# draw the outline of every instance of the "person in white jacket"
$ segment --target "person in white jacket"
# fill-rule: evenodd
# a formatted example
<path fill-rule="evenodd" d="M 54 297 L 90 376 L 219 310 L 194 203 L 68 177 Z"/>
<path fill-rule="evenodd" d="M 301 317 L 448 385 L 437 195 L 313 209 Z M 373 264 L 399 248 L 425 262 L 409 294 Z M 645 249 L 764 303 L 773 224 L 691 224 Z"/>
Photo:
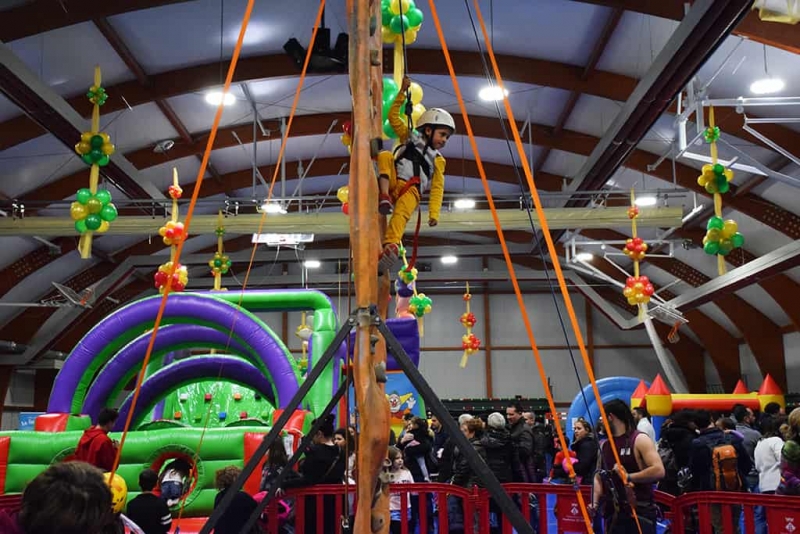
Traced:
<path fill-rule="evenodd" d="M 754 454 L 755 464 L 759 477 L 759 488 L 761 493 L 775 493 L 780 481 L 781 474 L 780 470 L 781 452 L 784 442 L 779 432 L 781 422 L 779 418 L 773 417 L 766 417 L 762 422 L 762 427 L 763 437 L 756 445 Z"/>
<path fill-rule="evenodd" d="M 656 440 L 656 435 L 655 430 L 649 419 L 650 415 L 646 409 L 642 407 L 637 407 L 632 410 L 634 420 L 637 426 L 636 430 L 647 435 L 655 444 Z"/>

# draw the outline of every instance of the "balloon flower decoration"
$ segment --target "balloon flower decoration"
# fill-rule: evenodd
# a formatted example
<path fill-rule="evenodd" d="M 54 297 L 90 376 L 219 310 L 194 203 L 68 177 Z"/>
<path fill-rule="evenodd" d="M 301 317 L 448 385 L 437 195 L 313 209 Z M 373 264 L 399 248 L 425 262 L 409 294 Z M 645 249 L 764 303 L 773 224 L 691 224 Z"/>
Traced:
<path fill-rule="evenodd" d="M 342 143 L 348 150 L 348 154 L 351 154 L 352 136 L 352 121 L 345 121 L 342 126 L 343 132 L 340 139 Z"/>
<path fill-rule="evenodd" d="M 414 0 L 381 0 L 381 6 L 382 24 L 381 33 L 383 42 L 387 44 L 412 44 L 416 41 L 418 32 L 424 19 L 424 13 L 416 7 Z"/>
<path fill-rule="evenodd" d="M 301 346 L 302 352 L 301 357 L 297 360 L 300 370 L 303 372 L 307 371 L 308 365 L 308 355 L 307 353 L 310 339 L 313 333 L 312 326 L 307 324 L 307 312 L 303 311 L 301 314 L 301 324 L 296 329 L 295 334 L 301 341 Z"/>
<path fill-rule="evenodd" d="M 432 299 L 423 293 L 418 293 L 416 287 L 416 282 L 418 274 L 418 270 L 408 264 L 406 257 L 406 250 L 401 244 L 398 251 L 403 261 L 403 267 L 398 272 L 398 278 L 395 283 L 398 299 L 398 306 L 405 317 L 411 315 L 417 319 L 419 328 L 420 336 L 424 336 L 424 316 L 432 311 Z M 400 298 L 407 299 L 407 305 L 400 301 Z"/>
<path fill-rule="evenodd" d="M 627 215 L 631 221 L 632 231 L 632 238 L 627 239 L 622 252 L 633 261 L 634 269 L 634 276 L 627 278 L 623 293 L 629 304 L 633 306 L 646 305 L 650 300 L 655 291 L 647 276 L 640 275 L 640 262 L 645 259 L 648 246 L 643 239 L 637 236 L 637 229 L 636 220 L 639 215 L 639 209 L 635 203 L 635 193 L 631 189 L 631 204 L 627 211 Z M 644 310 L 639 307 L 640 313 Z"/>
<path fill-rule="evenodd" d="M 341 187 L 337 191 L 337 198 L 342 204 L 342 213 L 349 216 L 349 186 L 346 185 Z"/>
<path fill-rule="evenodd" d="M 224 252 L 224 241 L 225 229 L 223 225 L 223 217 L 221 209 L 218 212 L 217 226 L 215 232 L 217 239 L 217 250 L 214 254 L 213 258 L 208 262 L 211 272 L 214 277 L 214 284 L 213 289 L 218 291 L 226 289 L 221 287 L 221 277 L 228 272 L 231 266 L 231 260 Z"/>
<path fill-rule="evenodd" d="M 466 287 L 466 291 L 463 296 L 466 306 L 466 311 L 460 316 L 460 322 L 467 331 L 462 337 L 462 347 L 464 351 L 460 363 L 460 368 L 466 368 L 468 357 L 478 351 L 480 347 L 481 341 L 472 331 L 477 321 L 476 317 L 470 310 L 470 304 L 472 296 L 469 289 L 469 283 L 467 282 Z"/>
<path fill-rule="evenodd" d="M 724 220 L 722 216 L 722 195 L 728 192 L 734 175 L 733 171 L 718 162 L 718 152 L 716 143 L 720 136 L 720 129 L 715 124 L 713 106 L 709 111 L 709 125 L 704 134 L 704 139 L 710 146 L 712 164 L 703 166 L 702 173 L 697 179 L 698 185 L 704 187 L 707 192 L 713 195 L 714 203 L 714 214 L 707 223 L 707 232 L 703 239 L 703 247 L 705 252 L 710 255 L 716 255 L 719 276 L 725 274 L 727 270 L 724 257 L 728 255 L 732 250 L 743 247 L 744 241 L 744 236 L 738 232 L 738 224 L 732 219 Z"/>
<path fill-rule="evenodd" d="M 171 246 L 170 261 L 166 262 L 160 266 L 154 276 L 155 286 L 162 295 L 166 290 L 168 282 L 171 278 L 170 291 L 182 292 L 188 281 L 188 272 L 186 267 L 175 261 L 176 254 L 178 245 L 187 238 L 184 225 L 178 221 L 179 211 L 178 201 L 181 197 L 183 192 L 178 183 L 177 169 L 173 169 L 173 185 L 169 187 L 168 193 L 172 200 L 172 207 L 171 220 L 159 229 L 159 233 L 165 245 Z"/>
<path fill-rule="evenodd" d="M 107 95 L 101 84 L 102 79 L 100 68 L 96 67 L 94 73 L 94 83 L 85 95 L 93 105 L 91 124 L 91 131 L 82 133 L 80 141 L 75 145 L 75 151 L 90 168 L 89 187 L 78 189 L 75 202 L 70 205 L 70 216 L 75 222 L 75 229 L 81 235 L 78 247 L 81 258 L 86 259 L 91 258 L 91 247 L 94 232 L 105 233 L 118 215 L 117 210 L 113 203 L 111 193 L 107 190 L 99 188 L 99 168 L 108 165 L 111 155 L 116 151 L 107 133 L 100 132 L 100 108 L 107 101 Z"/>

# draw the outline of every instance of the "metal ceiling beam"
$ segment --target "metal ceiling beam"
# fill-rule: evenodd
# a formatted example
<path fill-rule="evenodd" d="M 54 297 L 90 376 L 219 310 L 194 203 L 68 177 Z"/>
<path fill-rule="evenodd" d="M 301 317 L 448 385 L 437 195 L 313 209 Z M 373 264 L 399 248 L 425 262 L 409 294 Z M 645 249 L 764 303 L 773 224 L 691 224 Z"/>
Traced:
<path fill-rule="evenodd" d="M 34 0 L 25 2 L 18 6 L 3 10 L 0 19 L 0 41 L 8 42 L 34 35 L 89 21 L 99 17 L 108 17 L 130 12 L 190 1 L 188 0 L 106 0 L 101 3 L 88 3 L 82 0 Z"/>
<path fill-rule="evenodd" d="M 795 239 L 800 239 L 800 216 L 752 194 L 734 195 L 725 201 L 727 205 Z M 537 145 L 588 156 L 598 143 L 597 137 L 566 130 L 555 136 L 553 128 L 542 125 L 531 125 Z M 125 155 L 140 169 L 204 152 L 206 133 L 192 135 L 196 139 L 192 145 L 177 145 L 166 154 L 155 154 L 149 146 Z M 80 172 L 58 179 L 21 197 L 23 201 L 37 201 L 67 197 L 84 183 L 86 176 Z M 201 196 L 230 192 L 235 189 L 249 187 L 252 183 L 252 169 L 248 167 L 222 176 L 220 181 L 205 183 Z M 333 120 L 346 120 L 344 112 L 296 117 L 292 130 L 298 135 L 323 135 Z M 657 156 L 640 150 L 634 150 L 624 165 L 629 168 L 673 183 L 672 170 L 665 165 L 651 172 L 647 168 Z M 251 125 L 240 125 L 220 129 L 214 148 L 224 148 L 238 145 L 234 133 L 245 143 L 253 142 Z M 675 178 L 679 186 L 707 197 L 707 192 L 697 184 L 698 170 L 678 162 L 675 167 Z M 470 119 L 478 136 L 505 140 L 501 124 L 495 118 L 474 116 Z M 349 159 L 343 157 L 318 159 L 310 171 L 309 176 L 334 176 Z M 484 163 L 490 180 L 518 185 L 516 170 L 510 165 Z M 542 190 L 560 190 L 564 178 L 541 172 L 536 175 L 537 187 Z M 478 177 L 477 168 L 473 160 L 465 160 L 451 165 L 468 177 Z M 297 163 L 287 161 L 287 175 L 297 176 Z M 460 115 L 454 118 L 458 127 L 463 126 Z M 191 190 L 191 184 L 184 183 L 184 188 Z M 267 173 L 268 167 L 261 171 Z"/>
<path fill-rule="evenodd" d="M 745 14 L 752 0 L 733 0 L 725 2 L 710 0 L 698 0 L 692 7 L 672 35 L 626 102 L 614 121 L 600 140 L 575 178 L 572 186 L 578 190 L 592 190 L 601 188 L 623 163 L 656 121 L 667 109 L 674 96 L 684 87 Z M 568 205 L 581 205 L 578 203 L 568 203 Z"/>
<path fill-rule="evenodd" d="M 741 21 L 732 33 L 753 41 L 780 48 L 800 55 L 800 32 L 796 32 L 796 26 L 785 24 L 762 22 L 755 11 L 750 11 Z M 675 20 L 683 20 L 685 12 L 683 0 L 575 0 L 580 2 L 604 6 L 612 8 L 619 8 L 648 15 Z"/>
<path fill-rule="evenodd" d="M 51 132 L 58 140 L 71 150 L 86 128 L 86 122 L 67 102 L 39 79 L 11 50 L 7 45 L 0 43 L 0 90 L 10 100 L 44 128 Z M 101 169 L 101 173 L 127 195 L 132 198 L 163 198 L 161 192 L 146 181 L 140 179 L 134 166 L 123 155 L 115 155 L 109 165 Z"/>

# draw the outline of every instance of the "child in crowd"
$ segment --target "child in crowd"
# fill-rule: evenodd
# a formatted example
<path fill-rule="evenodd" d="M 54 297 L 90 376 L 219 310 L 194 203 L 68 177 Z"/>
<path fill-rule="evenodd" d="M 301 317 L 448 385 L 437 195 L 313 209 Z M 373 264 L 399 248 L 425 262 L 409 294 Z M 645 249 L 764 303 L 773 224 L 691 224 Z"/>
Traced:
<path fill-rule="evenodd" d="M 166 466 L 161 476 L 160 487 L 161 485 L 161 497 L 169 507 L 175 506 L 180 500 L 184 492 L 186 483 L 191 472 L 191 465 L 185 459 L 177 458 Z"/>
<path fill-rule="evenodd" d="M 410 217 L 419 206 L 421 196 L 430 186 L 430 196 L 428 226 L 437 226 L 443 198 L 444 184 L 445 159 L 439 152 L 446 144 L 455 131 L 455 124 L 451 115 L 443 109 L 433 108 L 426 110 L 417 121 L 416 130 L 409 128 L 406 116 L 400 114 L 401 107 L 405 104 L 411 79 L 404 76 L 400 89 L 388 113 L 388 120 L 398 136 L 400 143 L 395 152 L 381 151 L 377 157 L 380 195 L 379 212 L 385 215 L 392 213 L 383 241 L 384 249 L 379 269 L 389 268 L 398 258 L 399 245 Z"/>
<path fill-rule="evenodd" d="M 158 481 L 158 474 L 153 469 L 144 469 L 139 476 L 139 483 L 142 493 L 130 501 L 127 506 L 127 516 L 132 521 L 146 534 L 166 534 L 170 529 L 172 522 L 172 517 L 167 504 L 153 493 Z"/>
<path fill-rule="evenodd" d="M 391 463 L 390 471 L 392 484 L 399 484 L 414 483 L 413 477 L 410 471 L 405 468 L 402 453 L 398 448 L 391 446 L 388 450 L 388 457 Z M 407 498 L 405 507 L 402 507 L 402 503 L 401 492 L 392 492 L 389 499 L 390 519 L 390 530 L 391 534 L 400 534 L 403 514 L 408 519 L 409 506 Z"/>

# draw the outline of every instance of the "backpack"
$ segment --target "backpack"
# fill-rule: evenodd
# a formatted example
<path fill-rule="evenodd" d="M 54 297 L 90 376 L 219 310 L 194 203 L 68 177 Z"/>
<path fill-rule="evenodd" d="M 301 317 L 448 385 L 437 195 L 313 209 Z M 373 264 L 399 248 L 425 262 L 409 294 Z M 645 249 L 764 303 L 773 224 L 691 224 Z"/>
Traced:
<path fill-rule="evenodd" d="M 671 443 L 663 438 L 661 438 L 657 444 L 657 450 L 665 470 L 665 474 L 664 479 L 675 480 L 679 470 L 674 450 L 672 447 Z"/>
<path fill-rule="evenodd" d="M 711 489 L 715 491 L 730 491 L 735 492 L 742 491 L 743 487 L 742 480 L 738 468 L 738 454 L 732 442 L 731 438 L 726 435 L 721 441 L 714 445 L 709 445 L 711 456 Z"/>

